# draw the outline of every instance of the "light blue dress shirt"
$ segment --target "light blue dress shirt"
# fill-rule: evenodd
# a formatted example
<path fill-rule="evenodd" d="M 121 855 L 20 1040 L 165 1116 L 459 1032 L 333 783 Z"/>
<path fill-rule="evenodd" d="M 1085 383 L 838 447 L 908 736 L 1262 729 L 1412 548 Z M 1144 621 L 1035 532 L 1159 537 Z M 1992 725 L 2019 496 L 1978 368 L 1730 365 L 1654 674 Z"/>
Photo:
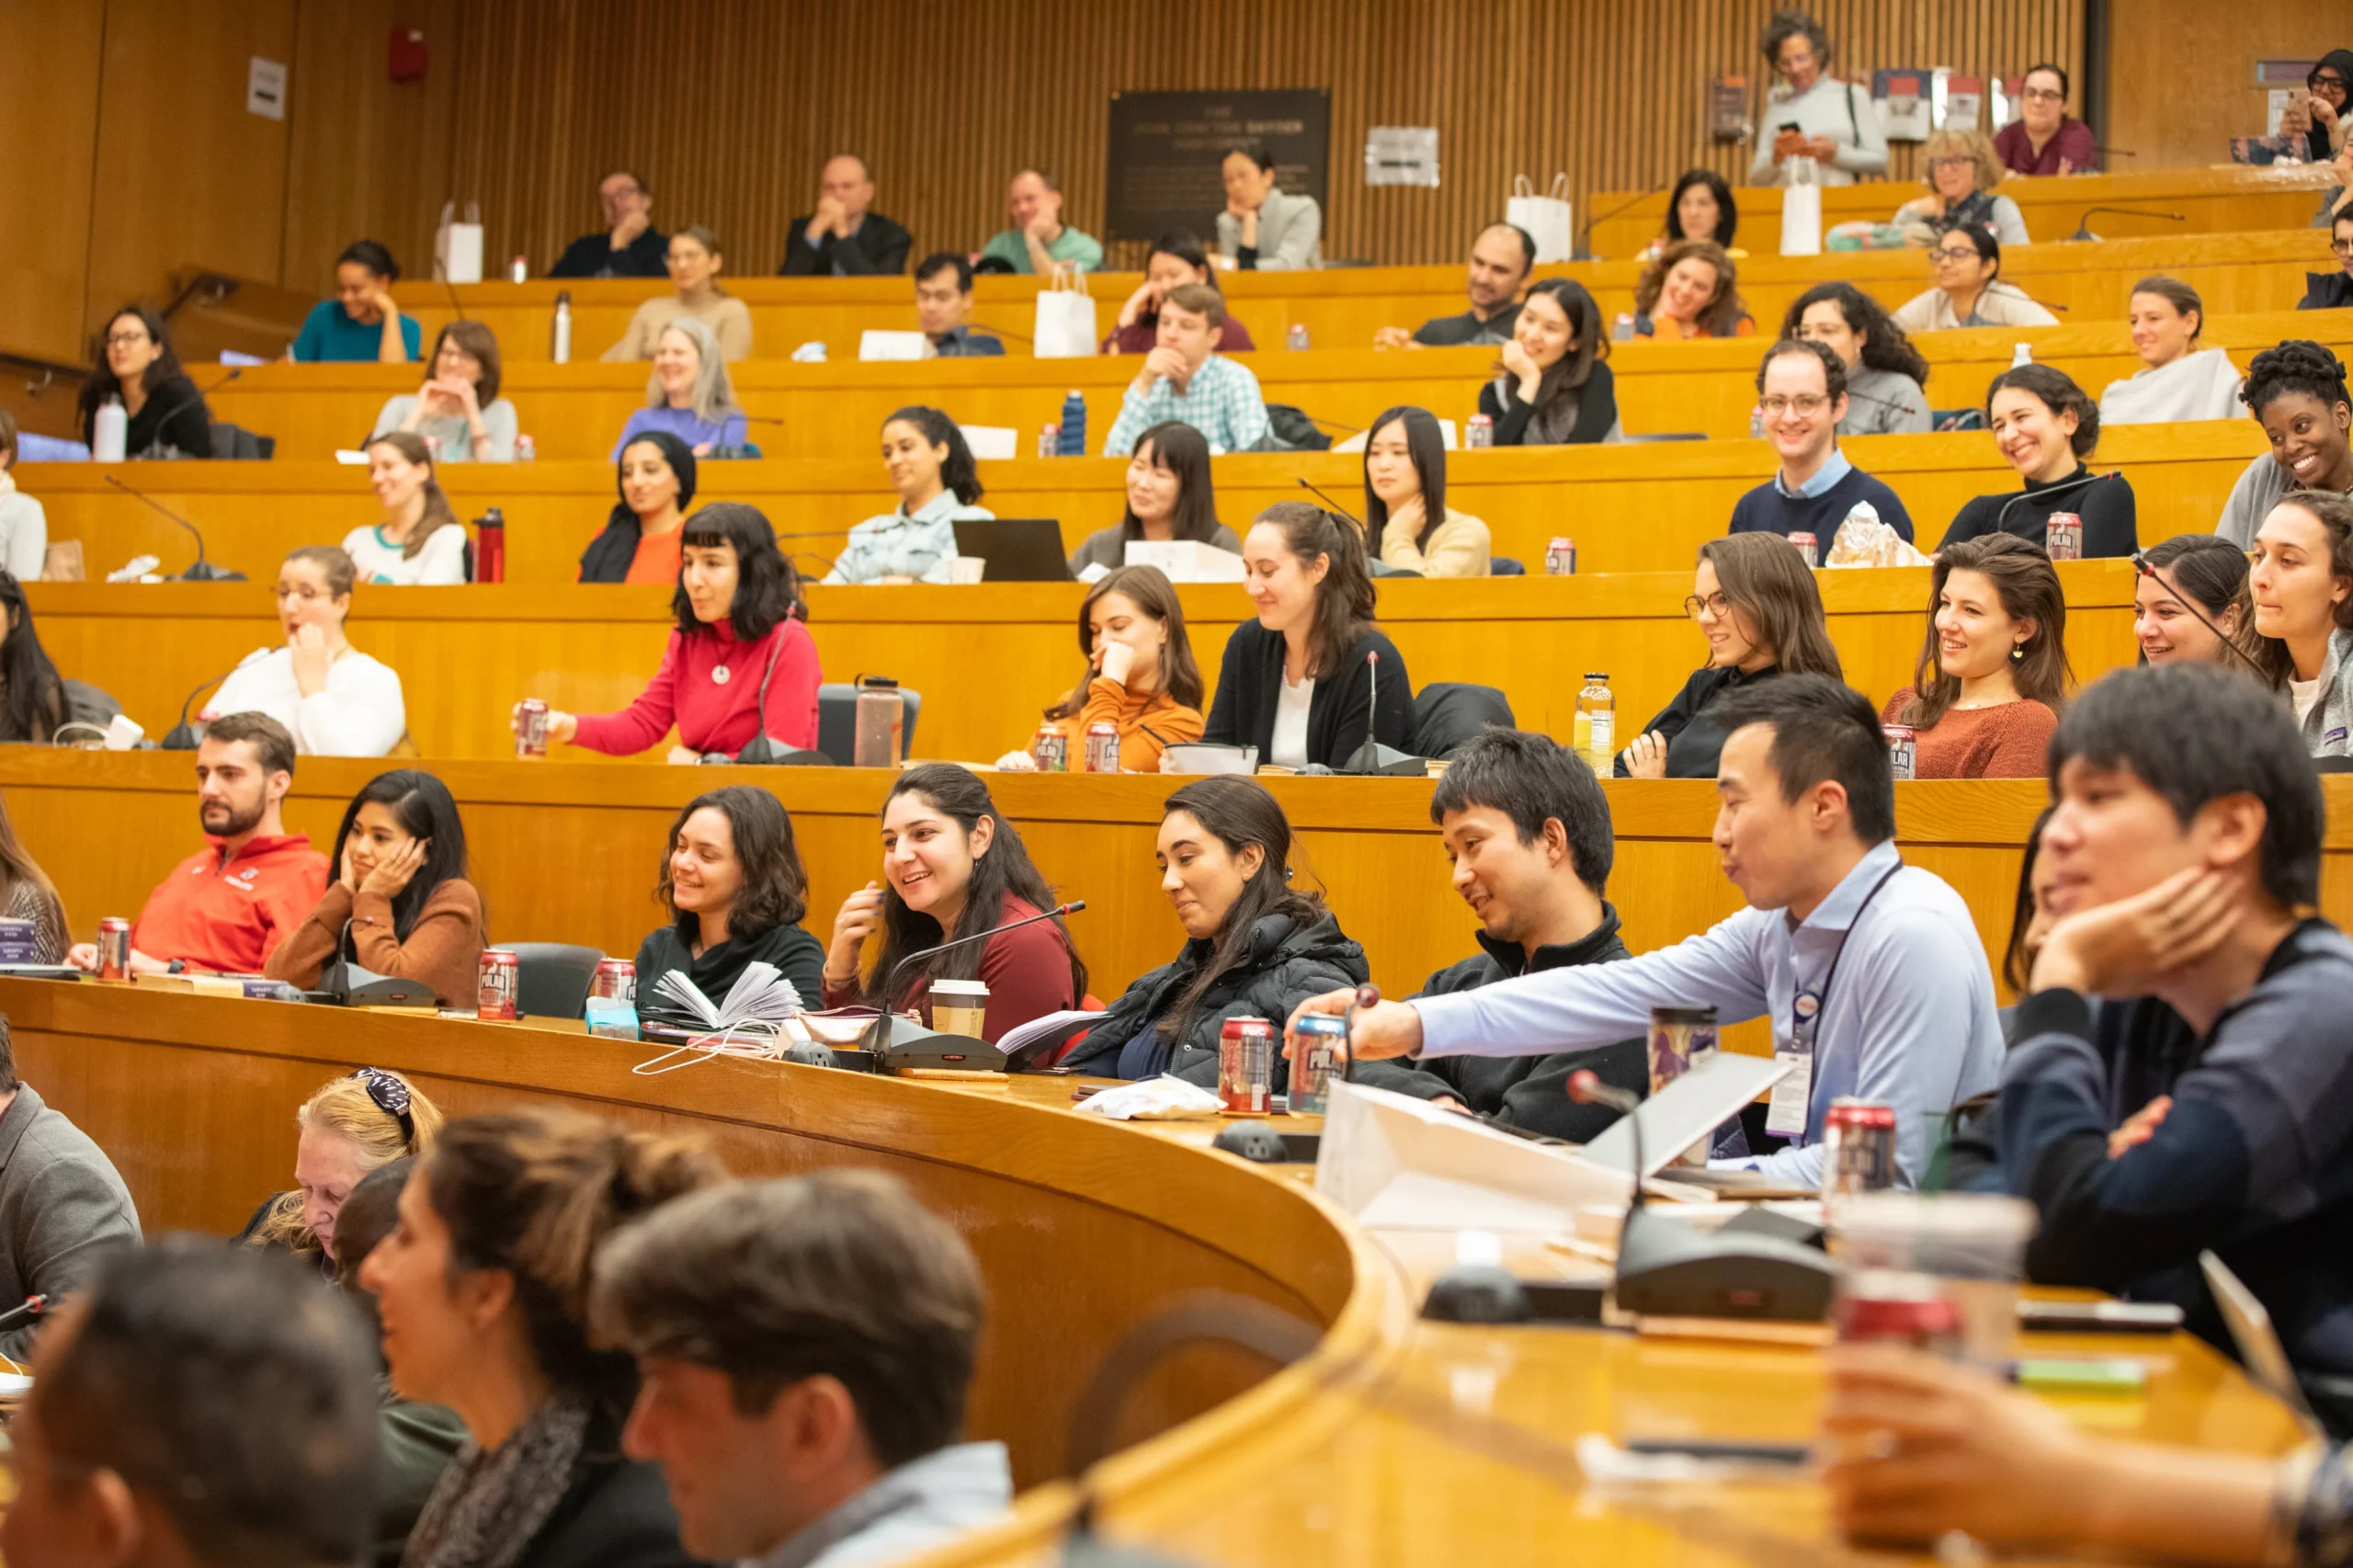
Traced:
<path fill-rule="evenodd" d="M 1774 487 L 1782 495 L 1793 498 L 1816 498 L 1825 494 L 1853 471 L 1853 464 L 1835 446 L 1832 453 L 1821 469 L 1794 491 L 1788 487 L 1780 472 L 1777 470 L 1773 479 Z"/>
<path fill-rule="evenodd" d="M 1822 1120 L 1832 1099 L 1850 1096 L 1892 1108 L 1897 1118 L 1901 1182 L 1915 1186 L 1929 1162 L 1929 1118 L 1996 1085 L 2002 1046 L 1990 968 L 1966 903 L 1942 879 L 1920 868 L 1904 867 L 1891 840 L 1870 850 L 1803 922 L 1793 922 L 1785 910 L 1744 909 L 1699 936 L 1628 960 L 1544 971 L 1460 994 L 1414 1000 L 1425 1036 L 1420 1056 L 1511 1056 L 1604 1044 L 1646 1033 L 1653 1007 L 1714 1006 L 1723 1025 L 1769 1015 L 1777 1051 L 1792 1050 L 1793 1001 L 1801 989 L 1819 991 L 1836 956 L 1837 974 L 1818 1021 L 1806 1132 L 1788 1148 L 1745 1164 L 1792 1185 L 1815 1186 L 1822 1176 Z M 1868 894 L 1892 869 L 1894 873 L 1863 908 Z"/>
<path fill-rule="evenodd" d="M 904 508 L 861 522 L 850 528 L 845 546 L 823 581 L 826 584 L 873 584 L 887 576 L 905 576 L 934 584 L 949 584 L 957 550 L 953 523 L 963 520 L 992 520 L 995 514 L 984 508 L 961 504 L 952 491 L 943 489 L 932 501 L 910 515 Z"/>

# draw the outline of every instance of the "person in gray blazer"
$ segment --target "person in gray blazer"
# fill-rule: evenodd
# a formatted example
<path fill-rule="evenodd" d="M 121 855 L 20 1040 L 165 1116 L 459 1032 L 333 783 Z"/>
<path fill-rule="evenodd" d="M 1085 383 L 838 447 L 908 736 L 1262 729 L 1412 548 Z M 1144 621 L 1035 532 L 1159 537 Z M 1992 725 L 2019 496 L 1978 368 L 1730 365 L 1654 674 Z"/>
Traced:
<path fill-rule="evenodd" d="M 105 1151 L 16 1074 L 8 1021 L 0 1015 L 0 1306 L 12 1307 L 37 1293 L 56 1301 L 85 1286 L 113 1247 L 139 1245 L 142 1237 L 133 1199 Z M 38 1328 L 37 1323 L 0 1334 L 0 1354 L 22 1362 Z"/>
<path fill-rule="evenodd" d="M 1286 193 L 1276 188 L 1276 163 L 1263 143 L 1252 142 L 1232 147 L 1222 156 L 1222 174 L 1228 206 L 1216 219 L 1219 248 L 1243 270 L 1301 270 L 1320 268 L 1321 209 L 1313 197 Z"/>

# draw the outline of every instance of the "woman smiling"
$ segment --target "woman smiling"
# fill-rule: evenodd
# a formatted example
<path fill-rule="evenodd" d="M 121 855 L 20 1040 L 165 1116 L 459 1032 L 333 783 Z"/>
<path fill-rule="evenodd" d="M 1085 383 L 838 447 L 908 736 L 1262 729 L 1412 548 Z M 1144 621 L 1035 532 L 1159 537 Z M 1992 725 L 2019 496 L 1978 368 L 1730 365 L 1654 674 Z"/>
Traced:
<path fill-rule="evenodd" d="M 2256 533 L 2287 493 L 2302 489 L 2353 494 L 2353 398 L 2348 398 L 2345 365 L 2325 346 L 2311 340 L 2290 340 L 2254 356 L 2241 398 L 2264 430 L 2269 453 L 2252 460 L 2233 488 L 2215 531 L 2242 549 L 2253 550 Z"/>
<path fill-rule="evenodd" d="M 957 424 L 938 408 L 918 405 L 897 409 L 881 426 L 881 457 L 900 503 L 894 511 L 855 524 L 824 581 L 828 584 L 870 584 L 948 583 L 957 551 L 954 525 L 959 520 L 990 520 L 995 515 L 976 504 L 984 493 L 972 453 Z"/>
<path fill-rule="evenodd" d="M 2002 244 L 1991 230 L 1976 225 L 1963 225 L 1942 233 L 1927 252 L 1933 286 L 1899 307 L 1893 316 L 1897 324 L 1911 333 L 1982 326 L 2035 326 L 2057 324 L 2057 317 L 2014 285 L 2000 279 Z"/>
<path fill-rule="evenodd" d="M 1138 541 L 1193 540 L 1240 554 L 1240 538 L 1218 520 L 1209 446 L 1205 436 L 1189 425 L 1173 420 L 1148 427 L 1138 437 L 1125 476 L 1126 510 L 1120 522 L 1090 534 L 1068 562 L 1074 577 L 1091 567 L 1116 569 L 1125 564 L 1127 544 Z"/>
<path fill-rule="evenodd" d="M 624 447 L 616 468 L 619 500 L 610 512 L 605 528 L 581 556 L 579 583 L 669 584 L 676 582 L 680 566 L 685 513 L 692 506 L 697 486 L 698 462 L 690 448 L 678 437 L 662 430 L 638 436 Z"/>
<path fill-rule="evenodd" d="M 1884 722 L 1915 731 L 1915 778 L 2042 778 L 2048 748 L 2072 674 L 2063 647 L 2065 603 L 2055 571 L 2040 549 L 2004 534 L 1943 546 L 1932 572 L 1929 625 L 1911 685 L 1898 691 L 1884 709 Z"/>
<path fill-rule="evenodd" d="M 2063 371 L 2033 363 L 1997 375 L 1989 387 L 1988 421 L 2000 451 L 2024 481 L 2023 492 L 1978 496 L 1965 505 L 1944 535 L 1944 545 L 2005 533 L 2040 549 L 2046 546 L 2049 517 L 2054 513 L 2072 513 L 2081 519 L 2080 554 L 2086 559 L 2128 557 L 2137 549 L 2137 503 L 2130 483 L 2119 474 L 2095 476 L 2085 460 L 2097 448 L 2101 424 L 2098 408 Z"/>
<path fill-rule="evenodd" d="M 369 483 L 382 513 L 379 525 L 353 529 L 341 543 L 361 582 L 394 585 L 457 585 L 466 582 L 465 531 L 438 481 L 436 463 L 424 438 L 413 433 L 397 431 L 375 437 L 367 447 Z"/>
<path fill-rule="evenodd" d="M 2144 663 L 2206 662 L 2244 665 L 2255 663 L 2249 649 L 2255 644 L 2254 612 L 2248 587 L 2249 563 L 2246 553 L 2211 534 L 2184 534 L 2166 540 L 2142 553 L 2136 588 L 2133 633 Z"/>
<path fill-rule="evenodd" d="M 1598 307 L 1584 286 L 1568 278 L 1545 278 L 1531 285 L 1515 320 L 1512 339 L 1502 347 L 1495 379 L 1481 389 L 1477 409 L 1493 422 L 1495 447 L 1590 443 L 1615 440 L 1620 433 L 1607 341 Z"/>
<path fill-rule="evenodd" d="M 638 309 L 620 339 L 602 354 L 604 362 L 642 361 L 655 357 L 663 330 L 681 315 L 699 320 L 711 331 L 724 360 L 750 358 L 754 348 L 754 322 L 746 304 L 727 293 L 718 281 L 724 262 L 717 235 L 700 225 L 689 225 L 672 234 L 665 259 L 675 294 L 646 300 Z"/>
<path fill-rule="evenodd" d="M 1636 285 L 1634 334 L 1638 337 L 1669 341 L 1754 335 L 1756 326 L 1739 297 L 1735 265 L 1725 251 L 1711 240 L 1697 239 L 1668 245 L 1643 271 Z"/>
<path fill-rule="evenodd" d="M 687 804 L 674 822 L 656 893 L 672 920 L 645 937 L 635 959 L 640 1014 L 664 1011 L 654 986 L 664 972 L 680 971 L 714 1003 L 722 1001 L 752 961 L 767 961 L 792 983 L 805 1006 L 816 1006 L 822 988 L 823 948 L 799 923 L 806 913 L 808 884 L 790 816 L 775 796 L 761 789 L 734 785 L 699 795 Z"/>
<path fill-rule="evenodd" d="M 648 383 L 646 405 L 631 415 L 611 453 L 616 461 L 637 436 L 651 431 L 665 431 L 684 440 L 699 458 L 724 448 L 740 448 L 747 442 L 748 421 L 737 402 L 716 336 L 709 326 L 692 315 L 679 315 L 665 323 L 657 335 Z"/>
<path fill-rule="evenodd" d="M 2104 425 L 2227 419 L 2238 415 L 2243 378 L 2223 349 L 2199 347 L 2204 315 L 2201 297 L 2185 282 L 2161 275 L 2138 281 L 2128 301 L 2130 337 L 2144 368 L 2129 378 L 2111 382 L 2101 395 L 2100 415 Z"/>

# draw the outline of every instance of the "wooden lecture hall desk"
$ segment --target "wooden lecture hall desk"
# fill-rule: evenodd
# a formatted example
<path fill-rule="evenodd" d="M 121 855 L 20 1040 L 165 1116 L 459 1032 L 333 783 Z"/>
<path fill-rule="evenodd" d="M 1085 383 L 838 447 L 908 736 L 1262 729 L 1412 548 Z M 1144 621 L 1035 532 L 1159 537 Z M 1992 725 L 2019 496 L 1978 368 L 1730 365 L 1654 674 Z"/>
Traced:
<path fill-rule="evenodd" d="M 1206 1148 L 1213 1126 L 1125 1127 L 1074 1112 L 1066 1080 L 913 1081 L 742 1060 L 702 1061 L 657 1077 L 633 1074 L 652 1047 L 531 1028 L 381 1013 L 335 1013 L 118 985 L 3 981 L 21 1073 L 110 1153 L 151 1230 L 233 1231 L 264 1197 L 287 1186 L 295 1156 L 292 1109 L 320 1081 L 363 1062 L 402 1071 L 458 1115 L 522 1103 L 571 1107 L 649 1130 L 707 1135 L 735 1174 L 766 1176 L 847 1165 L 892 1171 L 972 1242 L 993 1296 L 969 1417 L 972 1437 L 1006 1441 L 1022 1495 L 1008 1520 L 923 1559 L 933 1565 L 1052 1562 L 1075 1500 L 1067 1454 L 1079 1392 L 1123 1335 L 1188 1291 L 1222 1291 L 1301 1319 L 1305 1355 L 1279 1371 L 1234 1353 L 1177 1355 L 1128 1400 L 1115 1458 L 1088 1475 L 1107 1532 L 1175 1561 L 1234 1564 L 1584 1563 L 1689 1568 L 1742 1562 L 1864 1563 L 1831 1537 L 1815 1484 L 1632 1490 L 1588 1485 L 1571 1453 L 1582 1434 L 1804 1442 L 1813 1437 L 1822 1392 L 1818 1357 L 1807 1348 L 1648 1336 L 1595 1327 L 1443 1325 L 1416 1316 L 1429 1281 L 1454 1256 L 1450 1233 L 1365 1230 L 1311 1191 L 1305 1167 L 1256 1167 Z M 2299 1442 L 2295 1422 L 2202 1344 L 2178 1334 L 2166 1339 L 2036 1338 L 2053 1354 L 2131 1356 L 2151 1369 L 2146 1395 L 2059 1401 L 2071 1415 L 2108 1434 L 2268 1457 Z M 1602 1266 L 1516 1236 L 1506 1259 L 1523 1277 L 1594 1278 Z"/>
<path fill-rule="evenodd" d="M 2335 179 L 2326 165 L 2236 166 L 2075 176 L 2061 178 L 2005 178 L 1999 192 L 2018 203 L 2029 234 L 2037 242 L 2064 241 L 2086 224 L 2105 238 L 2178 236 L 2292 228 L 2308 223 Z M 1664 232 L 1667 191 L 1595 192 L 1586 198 L 1577 218 L 1592 224 L 1588 245 L 1601 256 L 1632 256 Z M 1878 182 L 1824 187 L 1822 204 L 1824 227 L 1855 221 L 1888 222 L 1896 208 L 1925 187 L 1910 182 Z M 1754 250 L 1779 249 L 1781 187 L 1736 187 L 1732 197 L 1741 222 L 1736 241 Z M 2094 207 L 2139 209 L 2135 211 L 2086 213 Z"/>
<path fill-rule="evenodd" d="M 1018 455 L 1033 455 L 1040 426 L 1057 421 L 1067 392 L 1078 390 L 1088 403 L 1088 451 L 1100 454 L 1139 361 L 1102 356 L 1061 361 L 1017 358 L 862 363 L 847 358 L 818 366 L 772 358 L 736 363 L 731 372 L 739 404 L 752 416 L 748 439 L 768 459 L 824 458 L 879 451 L 881 425 L 908 403 L 936 403 L 962 424 L 1013 428 Z M 1389 406 L 1419 405 L 1458 424 L 1475 414 L 1480 389 L 1497 373 L 1495 348 L 1464 347 L 1400 352 L 1339 347 L 1293 353 L 1279 349 L 1238 357 L 1254 369 L 1269 403 L 1295 405 L 1322 421 L 1336 440 L 1368 426 Z M 389 397 L 415 392 L 422 372 L 412 366 L 279 364 L 254 367 L 208 399 L 212 416 L 276 438 L 279 460 L 326 459 L 364 443 Z M 1623 429 L 1631 435 L 1746 436 L 1761 340 L 1613 344 L 1610 358 Z M 2018 343 L 2074 376 L 2093 394 L 2141 368 L 2124 327 L 2123 295 L 2060 327 L 1974 329 L 1922 335 L 1931 410 L 1983 407 L 1987 381 L 2010 364 Z M 649 369 L 644 364 L 510 365 L 502 386 L 542 460 L 609 460 L 625 421 L 646 402 Z M 2353 312 L 2300 312 L 2290 308 L 2302 289 L 2301 272 L 2287 298 L 2254 313 L 2216 312 L 2208 337 L 2240 363 L 2287 336 L 2317 337 L 2342 350 L 2353 345 Z"/>
<path fill-rule="evenodd" d="M 2002 275 L 2075 322 L 2123 317 L 2131 284 L 2154 271 L 2172 274 L 2198 288 L 2213 314 L 2292 309 L 2304 291 L 2302 272 L 2331 267 L 2325 231 L 2302 226 L 2309 211 L 2285 225 L 2254 232 L 2158 236 L 2010 247 Z M 1460 314 L 1467 306 L 1462 262 L 1424 266 L 1326 268 L 1317 271 L 1221 273 L 1220 287 L 1267 359 L 1282 354 L 1290 326 L 1306 327 L 1314 351 L 1368 347 L 1381 326 L 1414 327 L 1433 317 Z M 592 363 L 621 335 L 640 302 L 669 287 L 661 280 L 541 280 L 456 287 L 415 280 L 395 286 L 395 298 L 424 327 L 426 344 L 457 310 L 494 329 L 508 369 L 549 360 L 558 293 L 569 294 L 573 309 L 572 361 Z M 855 360 L 865 329 L 915 330 L 912 280 L 896 278 L 726 278 L 723 286 L 753 313 L 756 359 L 782 360 L 804 343 L 823 342 L 832 361 Z M 1931 286 L 1926 248 L 1781 257 L 1776 230 L 1750 239 L 1760 253 L 1738 261 L 1738 289 L 1768 335 L 1796 297 L 1818 282 L 1850 280 L 1892 309 Z M 972 324 L 1004 335 L 1009 357 L 1028 358 L 1040 284 L 1032 278 L 977 278 Z M 1606 320 L 1631 312 L 1643 264 L 1621 260 L 1547 265 L 1536 275 L 1574 278 L 1592 290 Z M 1143 280 L 1140 273 L 1104 273 L 1087 279 L 1100 338 L 1110 334 L 1123 302 Z M 1874 187 L 1891 208 L 1912 193 Z"/>
<path fill-rule="evenodd" d="M 674 627 L 671 589 L 639 585 L 482 585 L 431 588 L 360 587 L 347 631 L 356 644 L 402 675 L 410 736 L 427 759 L 509 756 L 512 703 L 534 696 L 566 712 L 606 712 L 626 706 L 650 681 Z M 1705 653 L 1683 605 L 1693 582 L 1689 569 L 1647 574 L 1457 580 L 1384 580 L 1378 588 L 1381 623 L 1397 644 L 1415 689 L 1447 680 L 1501 687 L 1521 726 L 1568 736 L 1583 673 L 1609 673 L 1621 722 L 1630 729 L 1666 706 Z M 1086 589 L 1070 583 L 810 588 L 811 629 L 828 680 L 889 675 L 924 697 L 914 740 L 918 755 L 987 762 L 1029 742 L 1042 712 L 1084 674 L 1075 619 Z M 169 730 L 196 683 L 227 671 L 253 649 L 282 643 L 268 581 L 243 584 L 28 584 L 39 633 L 62 671 L 107 690 L 154 737 Z M 1928 622 L 1928 567 L 1821 572 L 1829 626 L 1850 683 L 1881 704 L 1910 681 Z M 2132 568 L 2122 560 L 2062 563 L 2071 612 L 2065 641 L 2079 680 L 2131 661 Z M 1190 584 L 1178 590 L 1207 692 L 1213 694 L 1226 638 L 1254 607 L 1239 584 Z"/>

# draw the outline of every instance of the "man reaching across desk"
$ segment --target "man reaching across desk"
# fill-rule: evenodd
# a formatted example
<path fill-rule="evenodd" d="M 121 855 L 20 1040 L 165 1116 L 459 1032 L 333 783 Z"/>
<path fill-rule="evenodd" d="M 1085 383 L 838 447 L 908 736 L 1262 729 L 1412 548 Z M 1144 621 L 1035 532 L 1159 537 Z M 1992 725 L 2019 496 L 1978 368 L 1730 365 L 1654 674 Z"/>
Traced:
<path fill-rule="evenodd" d="M 1723 1023 L 1769 1017 L 1777 1052 L 1794 1068 L 1777 1091 L 1767 1131 L 1792 1139 L 1788 1148 L 1738 1164 L 1797 1186 L 1820 1183 L 1823 1119 L 1834 1097 L 1855 1096 L 1891 1108 L 1897 1118 L 1899 1181 L 1914 1186 L 1929 1162 L 1933 1119 L 1995 1084 L 2001 1049 L 1990 970 L 1965 903 L 1937 875 L 1904 864 L 1894 846 L 1893 791 L 1888 748 L 1870 702 L 1829 677 L 1801 674 L 1730 691 L 1708 710 L 1728 732 L 1718 773 L 1720 811 L 1712 837 L 1727 875 L 1751 905 L 1698 937 L 1625 961 L 1545 970 L 1461 994 L 1381 1004 L 1356 1013 L 1352 1043 L 1360 1058 L 1498 1056 L 1600 1046 L 1646 1029 L 1654 1007 L 1715 1006 Z M 1344 1013 L 1350 992 L 1312 998 L 1300 1012 Z"/>
<path fill-rule="evenodd" d="M 1442 832 L 1456 889 L 1479 921 L 1479 953 L 1430 976 L 1419 995 L 1432 997 L 1465 993 L 1519 975 L 1627 959 L 1617 914 L 1603 897 L 1615 850 L 1608 799 L 1586 762 L 1542 733 L 1491 728 L 1457 751 L 1432 795 L 1431 816 Z M 1566 1081 L 1576 1070 L 1593 1070 L 1606 1083 L 1642 1096 L 1649 1085 L 1646 1046 L 1639 1032 L 1632 1038 L 1588 1048 L 1510 1057 L 1459 1056 L 1362 1064 L 1357 1080 L 1535 1133 L 1587 1142 L 1618 1118 L 1616 1111 L 1570 1099 Z"/>
<path fill-rule="evenodd" d="M 328 881 L 325 858 L 312 848 L 307 835 L 286 833 L 280 807 L 291 783 L 296 752 L 289 732 L 267 715 L 246 712 L 212 720 L 196 754 L 199 817 L 209 846 L 180 863 L 153 891 L 131 929 L 131 973 L 176 973 L 187 970 L 257 975 L 278 944 L 302 923 L 323 896 Z M 87 972 L 97 969 L 97 948 L 85 942 L 69 949 L 68 963 Z"/>

